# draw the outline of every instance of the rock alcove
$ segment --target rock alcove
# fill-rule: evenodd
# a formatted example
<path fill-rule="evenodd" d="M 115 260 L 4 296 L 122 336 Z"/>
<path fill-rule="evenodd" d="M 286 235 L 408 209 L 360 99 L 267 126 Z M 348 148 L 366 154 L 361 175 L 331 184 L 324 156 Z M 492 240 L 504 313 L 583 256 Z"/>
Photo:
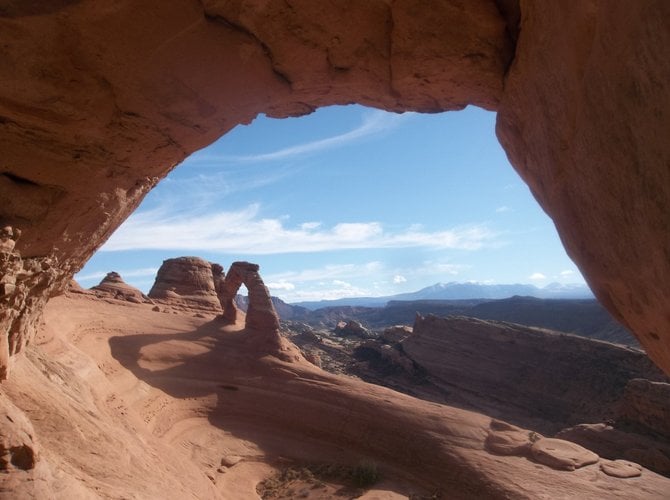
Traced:
<path fill-rule="evenodd" d="M 564 245 L 603 304 L 634 332 L 654 361 L 669 373 L 670 219 L 670 145 L 663 134 L 668 127 L 670 66 L 663 48 L 670 45 L 670 6 L 663 1 L 557 3 L 476 1 L 427 3 L 410 0 L 359 2 L 235 2 L 183 0 L 166 6 L 161 2 L 54 2 L 31 8 L 11 4 L 0 10 L 3 85 L 0 107 L 3 159 L 0 171 L 1 221 L 22 231 L 14 249 L 3 253 L 2 354 L 0 360 L 5 376 L 11 359 L 32 337 L 45 301 L 60 290 L 156 183 L 189 154 L 261 112 L 277 117 L 301 115 L 323 105 L 354 102 L 389 110 L 446 111 L 473 104 L 498 112 L 497 134 L 510 159 L 556 225 Z"/>

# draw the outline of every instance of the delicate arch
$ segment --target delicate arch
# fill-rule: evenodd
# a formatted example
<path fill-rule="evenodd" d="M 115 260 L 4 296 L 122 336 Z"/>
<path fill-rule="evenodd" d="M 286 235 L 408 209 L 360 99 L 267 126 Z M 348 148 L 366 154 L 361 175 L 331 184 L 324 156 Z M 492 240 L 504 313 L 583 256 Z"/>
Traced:
<path fill-rule="evenodd" d="M 248 291 L 249 301 L 246 318 L 246 328 L 250 330 L 270 332 L 279 332 L 279 320 L 271 299 L 270 294 L 259 273 L 259 265 L 247 262 L 237 261 L 232 264 L 223 281 L 217 284 L 217 293 L 223 309 L 223 317 L 226 322 L 235 323 L 238 317 L 238 311 L 234 299 L 241 285 L 245 285 Z"/>

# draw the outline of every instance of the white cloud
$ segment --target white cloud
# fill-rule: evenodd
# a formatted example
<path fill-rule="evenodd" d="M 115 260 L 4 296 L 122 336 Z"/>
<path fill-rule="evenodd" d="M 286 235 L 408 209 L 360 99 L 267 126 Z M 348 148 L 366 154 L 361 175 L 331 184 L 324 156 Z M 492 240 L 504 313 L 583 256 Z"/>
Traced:
<path fill-rule="evenodd" d="M 261 255 L 303 252 L 316 252 L 347 249 L 398 248 L 421 248 L 475 250 L 496 245 L 497 234 L 484 225 L 462 226 L 442 231 L 424 232 L 412 228 L 398 232 L 387 232 L 379 222 L 340 223 L 328 228 L 322 226 L 305 228 L 300 225 L 294 228 L 286 227 L 285 220 L 278 218 L 260 218 L 260 205 L 254 204 L 241 210 L 230 212 L 217 212 L 200 214 L 184 211 L 175 213 L 162 207 L 133 214 L 112 236 L 100 251 L 113 251 L 151 249 L 194 251 L 206 251 L 236 254 Z"/>
<path fill-rule="evenodd" d="M 337 279 L 362 277 L 371 276 L 383 268 L 383 265 L 377 261 L 372 261 L 364 264 L 348 264 L 328 265 L 318 268 L 299 270 L 301 271 L 288 271 L 271 274 L 265 277 L 269 281 L 278 282 L 287 281 L 294 283 L 316 282 L 322 286 Z"/>
<path fill-rule="evenodd" d="M 123 278 L 150 277 L 153 277 L 157 274 L 158 268 L 152 267 L 147 268 L 142 268 L 129 270 L 117 271 L 121 276 Z M 85 274 L 78 274 L 74 277 L 78 282 L 83 283 L 95 281 L 97 283 L 109 273 L 107 272 L 92 272 Z"/>
<path fill-rule="evenodd" d="M 404 276 L 400 275 L 395 275 L 393 278 L 393 282 L 394 284 L 398 284 L 407 282 L 407 280 Z"/>
<path fill-rule="evenodd" d="M 543 274 L 539 272 L 535 272 L 529 276 L 529 279 L 532 280 L 536 281 L 545 280 L 546 278 L 547 277 Z"/>
<path fill-rule="evenodd" d="M 310 230 L 315 229 L 321 226 L 321 222 L 305 222 L 300 225 L 301 229 L 305 230 L 306 231 Z"/>
<path fill-rule="evenodd" d="M 510 207 L 506 206 L 501 206 L 497 208 L 496 208 L 495 212 L 497 213 L 501 213 L 508 212 L 512 210 Z"/>
<path fill-rule="evenodd" d="M 344 145 L 369 136 L 394 128 L 412 114 L 406 113 L 402 115 L 376 110 L 372 110 L 364 115 L 362 123 L 356 128 L 341 134 L 310 142 L 287 147 L 273 152 L 247 155 L 229 156 L 198 155 L 191 158 L 190 163 L 223 161 L 228 162 L 260 162 L 280 160 L 318 152 Z"/>
<path fill-rule="evenodd" d="M 564 270 L 560 272 L 560 276 L 565 277 L 573 276 L 575 273 L 574 271 L 570 270 Z"/>
<path fill-rule="evenodd" d="M 291 291 L 295 289 L 296 288 L 294 284 L 290 282 L 282 281 L 280 282 L 272 282 L 266 283 L 266 286 L 271 290 L 278 290 Z"/>

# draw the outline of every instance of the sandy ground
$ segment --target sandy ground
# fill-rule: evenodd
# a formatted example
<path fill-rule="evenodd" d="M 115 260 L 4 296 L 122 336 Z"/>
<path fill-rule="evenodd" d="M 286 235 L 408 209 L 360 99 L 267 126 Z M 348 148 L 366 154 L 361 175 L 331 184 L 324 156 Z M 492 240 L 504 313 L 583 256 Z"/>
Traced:
<path fill-rule="evenodd" d="M 31 418 L 41 449 L 39 466 L 31 472 L 16 471 L 1 479 L 1 498 L 202 498 L 257 499 L 259 485 L 275 498 L 362 498 L 369 499 L 432 498 L 670 498 L 670 480 L 645 470 L 641 477 L 622 480 L 604 475 L 595 464 L 571 472 L 554 470 L 523 458 L 492 455 L 483 448 L 491 420 L 487 416 L 419 400 L 347 377 L 328 374 L 303 359 L 296 347 L 287 343 L 280 353 L 266 350 L 262 333 L 245 331 L 243 324 L 226 326 L 216 319 L 154 312 L 149 305 L 100 300 L 86 295 L 74 294 L 53 299 L 46 308 L 45 325 L 36 343 L 17 359 L 12 378 L 2 385 L 2 396 L 10 399 Z M 361 467 L 375 466 L 375 485 L 362 487 L 351 479 Z"/>

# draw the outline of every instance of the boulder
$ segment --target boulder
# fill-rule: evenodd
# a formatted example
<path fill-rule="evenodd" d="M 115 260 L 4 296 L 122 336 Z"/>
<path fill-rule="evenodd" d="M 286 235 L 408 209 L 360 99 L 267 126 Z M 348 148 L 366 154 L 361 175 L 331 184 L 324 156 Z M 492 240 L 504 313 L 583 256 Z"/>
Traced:
<path fill-rule="evenodd" d="M 347 321 L 339 321 L 334 329 L 334 333 L 337 335 L 346 337 L 347 336 L 354 336 L 365 339 L 372 337 L 372 335 L 369 330 L 362 326 L 360 322 L 353 320 L 349 320 Z"/>
<path fill-rule="evenodd" d="M 395 325 L 385 329 L 381 335 L 381 339 L 389 343 L 398 343 L 402 341 L 406 338 L 412 335 L 413 331 L 412 327 L 405 325 Z"/>
<path fill-rule="evenodd" d="M 655 436 L 645 435 L 618 429 L 605 423 L 598 423 L 594 424 L 582 424 L 569 428 L 563 429 L 555 437 L 576 443 L 589 449 L 601 456 L 611 460 L 624 459 L 633 461 L 657 473 L 670 476 L 670 442 Z"/>
<path fill-rule="evenodd" d="M 557 469 L 567 470 L 571 471 L 584 466 L 599 462 L 599 456 L 591 451 L 576 444 L 568 441 L 552 438 L 540 438 L 531 445 L 531 455 L 534 460 L 544 465 Z"/>
<path fill-rule="evenodd" d="M 600 463 L 600 469 L 606 474 L 613 477 L 622 478 L 640 477 L 642 473 L 642 467 L 635 463 L 623 460 L 616 460 L 612 461 L 608 460 L 602 460 Z"/>

